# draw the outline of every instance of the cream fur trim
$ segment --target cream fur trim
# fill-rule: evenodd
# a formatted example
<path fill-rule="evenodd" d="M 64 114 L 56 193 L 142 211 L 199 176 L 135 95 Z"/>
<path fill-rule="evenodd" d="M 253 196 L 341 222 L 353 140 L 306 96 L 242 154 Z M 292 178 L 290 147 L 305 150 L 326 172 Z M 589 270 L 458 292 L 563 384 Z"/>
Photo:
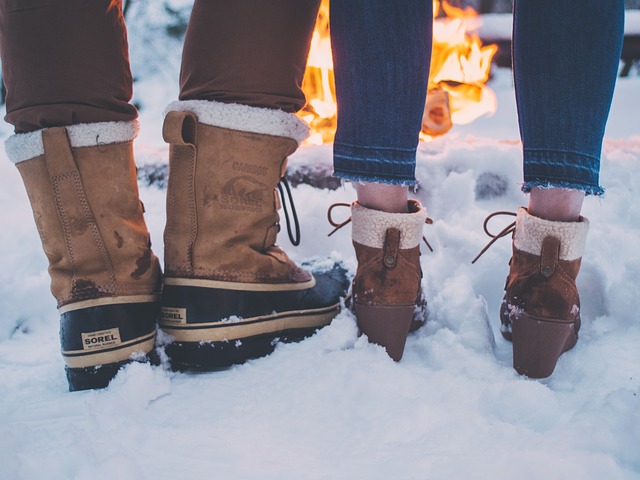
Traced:
<path fill-rule="evenodd" d="M 351 207 L 352 221 L 352 237 L 353 241 L 363 245 L 375 248 L 383 248 L 387 228 L 395 228 L 401 231 L 400 242 L 400 249 L 408 249 L 418 246 L 423 234 L 423 229 L 427 216 L 426 210 L 418 203 L 419 211 L 412 213 L 390 213 L 374 210 L 361 206 L 358 202 L 354 202 Z"/>
<path fill-rule="evenodd" d="M 129 122 L 104 122 L 72 125 L 66 127 L 71 146 L 75 148 L 94 146 L 101 144 L 107 144 L 128 142 L 137 137 L 139 126 L 137 119 Z M 12 135 L 5 142 L 5 148 L 8 158 L 15 164 L 44 154 L 44 148 L 42 138 L 42 129 L 33 132 Z"/>
<path fill-rule="evenodd" d="M 309 136 L 309 126 L 294 114 L 278 110 L 248 106 L 239 104 L 200 100 L 174 101 L 166 108 L 165 113 L 172 111 L 180 111 L 194 113 L 200 122 L 206 125 L 242 131 L 290 138 L 300 143 Z"/>
<path fill-rule="evenodd" d="M 580 222 L 559 222 L 551 221 L 530 215 L 525 207 L 520 207 L 517 214 L 514 241 L 514 246 L 519 250 L 535 255 L 540 255 L 542 250 L 542 241 L 548 236 L 552 236 L 560 240 L 560 260 L 571 261 L 583 257 L 589 225 L 588 218 L 582 217 Z"/>

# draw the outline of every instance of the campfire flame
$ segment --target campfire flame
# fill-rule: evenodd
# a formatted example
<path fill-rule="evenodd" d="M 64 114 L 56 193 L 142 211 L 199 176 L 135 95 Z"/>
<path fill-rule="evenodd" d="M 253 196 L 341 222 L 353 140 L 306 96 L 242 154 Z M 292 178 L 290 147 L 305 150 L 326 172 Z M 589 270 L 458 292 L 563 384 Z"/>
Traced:
<path fill-rule="evenodd" d="M 492 58 L 498 49 L 495 45 L 483 46 L 477 35 L 472 34 L 480 25 L 479 15 L 470 7 L 463 9 L 454 7 L 445 1 L 434 0 L 434 14 L 433 43 L 427 100 L 421 138 L 425 140 L 446 133 L 453 124 L 468 124 L 483 115 L 494 113 L 497 105 L 495 95 L 485 84 L 489 78 Z M 320 7 L 302 87 L 308 100 L 307 104 L 298 114 L 310 124 L 312 134 L 306 143 L 318 145 L 332 141 L 335 133 L 337 109 L 335 99 L 335 89 L 329 32 L 329 0 L 323 0 Z"/>
<path fill-rule="evenodd" d="M 335 133 L 337 108 L 335 100 L 335 88 L 332 56 L 329 32 L 329 0 L 323 0 L 320 7 L 312 40 L 302 87 L 308 101 L 306 105 L 299 114 L 310 126 L 312 132 L 306 143 L 321 145 L 319 144 L 332 141 Z"/>
<path fill-rule="evenodd" d="M 429 79 L 429 91 L 440 88 L 449 94 L 452 123 L 457 124 L 468 124 L 483 115 L 495 112 L 496 104 L 495 94 L 485 85 L 489 78 L 492 59 L 498 48 L 494 45 L 483 46 L 478 36 L 470 33 L 478 29 L 480 25 L 479 15 L 470 7 L 463 9 L 454 7 L 443 1 L 441 5 L 446 17 L 436 19 L 434 24 L 432 58 Z"/>

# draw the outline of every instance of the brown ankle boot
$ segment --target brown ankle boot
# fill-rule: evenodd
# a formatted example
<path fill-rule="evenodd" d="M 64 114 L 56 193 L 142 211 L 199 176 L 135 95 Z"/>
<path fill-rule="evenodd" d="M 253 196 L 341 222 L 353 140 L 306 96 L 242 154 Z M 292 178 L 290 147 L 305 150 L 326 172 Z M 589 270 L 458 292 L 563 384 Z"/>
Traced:
<path fill-rule="evenodd" d="M 420 264 L 420 244 L 424 224 L 427 219 L 426 211 L 417 200 L 411 200 L 408 205 L 410 213 L 389 213 L 368 209 L 356 202 L 352 203 L 352 236 L 358 264 L 352 287 L 353 307 L 361 333 L 367 335 L 369 341 L 385 347 L 390 357 L 398 362 L 402 357 L 407 337 L 413 321 L 417 327 L 424 321 L 424 303 L 421 287 L 422 272 Z"/>
<path fill-rule="evenodd" d="M 160 277 L 159 262 L 150 249 L 150 239 L 143 217 L 143 210 L 139 199 L 132 143 L 138 125 L 133 122 L 110 122 L 49 129 L 13 136 L 7 142 L 7 153 L 16 164 L 24 181 L 44 250 L 48 258 L 52 292 L 57 300 L 60 314 L 60 337 L 70 390 L 105 387 L 122 365 L 137 355 L 149 353 L 154 346 L 157 318 L 159 313 Z"/>
<path fill-rule="evenodd" d="M 171 145 L 165 240 L 165 286 L 163 294 L 161 328 L 175 339 L 165 348 L 175 369 L 210 369 L 224 367 L 270 353 L 277 339 L 299 339 L 328 324 L 339 311 L 339 299 L 345 295 L 348 283 L 345 270 L 338 267 L 315 276 L 298 266 L 275 244 L 279 226 L 277 186 L 284 175 L 288 156 L 294 152 L 306 131 L 295 116 L 284 112 L 245 106 L 204 101 L 188 101 L 171 104 L 165 120 L 164 138 Z"/>
<path fill-rule="evenodd" d="M 513 342 L 513 366 L 518 373 L 534 378 L 544 378 L 551 375 L 561 354 L 576 345 L 580 324 L 580 301 L 575 281 L 579 271 L 589 225 L 588 220 L 582 217 L 580 222 L 553 222 L 530 215 L 525 207 L 518 209 L 513 242 L 513 256 L 510 263 L 510 272 L 505 285 L 506 293 L 501 308 L 502 335 Z"/>

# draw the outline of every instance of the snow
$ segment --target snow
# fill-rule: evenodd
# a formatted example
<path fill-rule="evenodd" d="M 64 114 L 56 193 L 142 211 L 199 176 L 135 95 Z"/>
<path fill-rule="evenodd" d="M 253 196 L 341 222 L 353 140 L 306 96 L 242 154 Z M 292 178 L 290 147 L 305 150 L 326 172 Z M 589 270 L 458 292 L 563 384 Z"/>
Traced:
<path fill-rule="evenodd" d="M 640 35 L 640 11 L 627 11 L 625 17 L 625 34 L 630 35 Z"/>
<path fill-rule="evenodd" d="M 608 194 L 602 199 L 588 198 L 583 211 L 592 225 L 579 281 L 584 322 L 578 346 L 561 357 L 553 377 L 541 381 L 518 376 L 511 366 L 511 345 L 500 336 L 498 314 L 511 247 L 508 238 L 495 244 L 473 267 L 469 262 L 488 241 L 481 228 L 484 217 L 495 210 L 514 210 L 526 200 L 518 189 L 521 181 L 520 149 L 510 73 L 499 69 L 491 82 L 499 102 L 496 115 L 453 130 L 443 138 L 421 144 L 418 155 L 419 197 L 435 222 L 424 231 L 435 252 L 423 248 L 424 286 L 429 304 L 428 325 L 410 336 L 403 361 L 394 364 L 380 348 L 359 337 L 352 314 L 343 310 L 333 323 L 302 343 L 279 345 L 272 355 L 221 372 L 181 374 L 143 364 L 129 365 L 106 390 L 68 393 L 58 343 L 57 312 L 49 291 L 45 260 L 17 169 L 3 156 L 0 162 L 0 246 L 0 479 L 166 479 L 173 478 L 352 479 L 640 479 L 640 267 L 640 213 L 633 200 L 640 178 L 640 138 L 637 125 L 640 76 L 619 79 L 605 144 L 602 177 Z M 284 234 L 279 241 L 296 260 L 329 256 L 355 268 L 349 225 L 327 238 L 326 210 L 332 203 L 353 201 L 354 191 L 350 184 L 331 192 L 301 185 L 294 190 L 302 231 L 301 247 L 293 248 Z M 176 86 L 163 75 L 144 75 L 136 85 L 136 98 L 143 106 L 136 153 L 139 164 L 166 162 L 167 149 L 160 136 L 163 107 L 175 98 Z M 153 186 L 140 189 L 156 253 L 161 256 L 165 192 Z M 331 146 L 305 147 L 292 156 L 291 166 L 331 161 Z M 12 130 L 3 124 L 0 133 L 4 139 Z"/>

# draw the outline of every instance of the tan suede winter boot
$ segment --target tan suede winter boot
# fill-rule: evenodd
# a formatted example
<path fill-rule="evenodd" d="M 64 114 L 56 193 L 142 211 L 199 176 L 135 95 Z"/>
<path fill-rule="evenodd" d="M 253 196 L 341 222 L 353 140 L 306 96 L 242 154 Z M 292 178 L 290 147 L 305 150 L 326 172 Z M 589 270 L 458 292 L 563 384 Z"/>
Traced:
<path fill-rule="evenodd" d="M 366 208 L 355 201 L 352 205 L 352 238 L 358 262 L 357 272 L 353 280 L 352 293 L 352 305 L 361 332 L 367 336 L 370 342 L 382 345 L 393 360 L 398 361 L 402 358 L 406 341 L 412 322 L 418 327 L 425 319 L 425 306 L 421 286 L 422 272 L 420 264 L 420 242 L 422 238 L 423 227 L 427 219 L 426 211 L 417 200 L 410 200 L 408 206 L 409 213 L 388 213 Z"/>
<path fill-rule="evenodd" d="M 315 276 L 298 266 L 275 244 L 279 226 L 277 186 L 284 175 L 288 156 L 296 150 L 298 143 L 306 134 L 306 127 L 293 115 L 280 111 L 206 101 L 183 101 L 169 105 L 164 126 L 164 138 L 171 145 L 165 240 L 165 288 L 163 293 L 161 328 L 175 340 L 165 347 L 175 369 L 206 369 L 221 368 L 272 352 L 276 339 L 299 339 L 329 323 L 338 312 L 340 297 L 345 295 L 348 283 L 345 270 L 338 266 Z"/>
<path fill-rule="evenodd" d="M 518 373 L 534 378 L 543 378 L 551 375 L 561 354 L 575 346 L 580 326 L 580 301 L 575 281 L 579 271 L 589 225 L 588 220 L 582 216 L 580 222 L 553 222 L 530 215 L 525 207 L 521 207 L 517 213 L 513 243 L 513 256 L 510 263 L 510 272 L 505 285 L 506 294 L 501 307 L 502 335 L 513 342 L 513 366 Z"/>
<path fill-rule="evenodd" d="M 60 314 L 60 337 L 70 390 L 105 387 L 122 365 L 151 351 L 154 346 L 157 319 L 159 312 L 160 276 L 159 262 L 150 249 L 150 239 L 143 217 L 143 210 L 139 199 L 132 144 L 137 128 L 136 122 L 109 122 L 48 129 L 11 136 L 6 143 L 7 153 L 16 164 L 24 181 L 44 250 L 48 258 L 52 292 L 57 300 Z"/>

